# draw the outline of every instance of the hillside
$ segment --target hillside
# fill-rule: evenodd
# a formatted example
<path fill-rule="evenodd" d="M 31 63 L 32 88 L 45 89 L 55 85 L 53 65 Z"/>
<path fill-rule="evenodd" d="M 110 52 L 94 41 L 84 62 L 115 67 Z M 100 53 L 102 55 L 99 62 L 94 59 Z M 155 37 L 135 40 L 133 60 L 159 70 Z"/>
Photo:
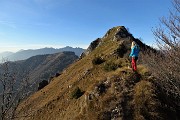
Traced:
<path fill-rule="evenodd" d="M 45 48 L 37 49 L 21 50 L 15 53 L 7 52 L 3 52 L 5 53 L 0 54 L 0 59 L 3 58 L 7 59 L 8 61 L 12 61 L 23 60 L 27 59 L 33 56 L 39 55 L 52 54 L 61 52 L 66 51 L 76 52 L 74 53 L 78 56 L 79 56 L 83 53 L 81 52 L 84 52 L 84 49 L 80 48 L 74 48 L 69 46 L 65 46 L 67 47 L 57 49 L 53 48 Z M 3 61 L 1 60 L 0 60 L 1 63 Z"/>
<path fill-rule="evenodd" d="M 99 38 L 92 42 L 88 49 L 84 53 L 78 61 L 72 64 L 67 68 L 62 73 L 59 77 L 53 79 L 50 84 L 43 89 L 37 92 L 26 99 L 20 104 L 16 112 L 17 120 L 87 120 L 130 120 L 134 119 L 139 120 L 154 120 L 159 119 L 166 120 L 171 119 L 173 120 L 178 119 L 179 116 L 172 106 L 168 106 L 167 101 L 163 100 L 163 93 L 157 89 L 156 85 L 153 82 L 154 78 L 150 76 L 150 72 L 148 70 L 144 65 L 140 64 L 138 66 L 138 72 L 136 73 L 129 69 L 130 63 L 128 57 L 130 52 L 130 48 L 131 42 L 128 38 L 133 36 L 123 26 L 119 26 L 111 29 L 101 38 Z M 141 53 L 152 48 L 147 46 L 137 39 L 136 39 L 139 44 L 141 48 Z"/>
<path fill-rule="evenodd" d="M 76 56 L 74 52 L 59 52 L 61 53 L 50 54 L 33 56 L 26 60 L 24 60 L 13 62 L 9 62 L 8 65 L 10 73 L 15 73 L 17 82 L 16 83 L 19 84 L 18 80 L 19 81 L 21 81 L 23 79 L 21 78 L 28 79 L 28 84 L 31 85 L 31 89 L 36 90 L 37 90 L 38 84 L 40 82 L 43 80 L 45 80 L 49 81 L 51 77 L 55 76 L 56 73 L 62 72 L 64 68 L 65 68 L 79 58 Z M 0 74 L 3 75 L 4 73 L 4 69 L 2 64 L 0 67 Z M 0 84 L 0 88 L 1 90 L 1 86 Z M 18 84 L 17 87 L 19 87 Z"/>

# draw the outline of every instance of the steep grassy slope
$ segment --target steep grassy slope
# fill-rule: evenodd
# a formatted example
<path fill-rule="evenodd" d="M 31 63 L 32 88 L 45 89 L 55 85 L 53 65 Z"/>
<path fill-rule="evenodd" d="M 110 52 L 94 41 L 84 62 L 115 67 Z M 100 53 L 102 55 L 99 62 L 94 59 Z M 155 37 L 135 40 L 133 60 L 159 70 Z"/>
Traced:
<path fill-rule="evenodd" d="M 79 120 L 112 120 L 110 119 L 119 120 L 130 120 L 135 119 L 139 120 L 152 119 L 168 119 L 168 116 L 164 116 L 164 112 L 157 95 L 156 89 L 152 82 L 147 69 L 142 65 L 138 65 L 138 73 L 134 73 L 131 69 L 127 68 L 130 64 L 128 59 L 128 55 L 130 51 L 131 42 L 128 38 L 130 35 L 123 26 L 118 26 L 120 27 L 115 27 L 109 30 L 105 36 L 99 40 L 95 46 L 90 46 L 88 50 L 85 52 L 84 57 L 71 65 L 65 70 L 62 73 L 59 77 L 53 79 L 51 83 L 43 89 L 37 92 L 24 101 L 20 104 L 16 113 L 17 120 L 29 119 L 30 120 Z M 93 63 L 91 62 L 97 58 L 103 61 L 99 62 L 95 62 Z M 77 89 L 77 88 L 80 88 L 79 93 Z"/>

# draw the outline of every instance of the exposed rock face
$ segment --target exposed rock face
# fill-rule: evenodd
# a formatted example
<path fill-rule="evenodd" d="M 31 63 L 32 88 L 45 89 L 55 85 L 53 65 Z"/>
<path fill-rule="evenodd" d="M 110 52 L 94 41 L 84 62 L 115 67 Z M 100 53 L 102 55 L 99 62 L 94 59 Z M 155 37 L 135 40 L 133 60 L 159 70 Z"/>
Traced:
<path fill-rule="evenodd" d="M 115 36 L 122 38 L 125 38 L 131 36 L 131 35 L 124 26 L 120 26 L 122 27 L 117 28 L 117 32 Z"/>
<path fill-rule="evenodd" d="M 103 38 L 106 38 L 113 35 L 113 40 L 116 40 L 114 39 L 119 40 L 122 38 L 131 37 L 132 37 L 132 33 L 131 35 L 124 26 L 117 26 L 119 27 L 114 27 L 108 30 L 108 31 Z"/>
<path fill-rule="evenodd" d="M 98 38 L 92 42 L 91 43 L 89 47 L 88 47 L 86 51 L 81 54 L 81 58 L 87 55 L 91 52 L 98 46 L 101 41 L 101 38 Z"/>

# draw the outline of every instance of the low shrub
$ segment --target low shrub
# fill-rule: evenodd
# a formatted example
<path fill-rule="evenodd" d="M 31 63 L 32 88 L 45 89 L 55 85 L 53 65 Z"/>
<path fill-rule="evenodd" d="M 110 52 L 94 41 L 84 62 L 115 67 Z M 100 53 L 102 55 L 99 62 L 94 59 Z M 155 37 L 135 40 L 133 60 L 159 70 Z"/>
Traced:
<path fill-rule="evenodd" d="M 40 82 L 38 86 L 38 90 L 40 90 L 46 86 L 48 85 L 48 81 L 44 80 Z"/>
<path fill-rule="evenodd" d="M 113 52 L 116 54 L 120 57 L 122 58 L 124 55 L 128 50 L 124 44 L 120 44 L 119 47 Z"/>
<path fill-rule="evenodd" d="M 107 86 L 103 83 L 99 83 L 95 88 L 95 92 L 99 95 L 101 95 L 106 92 L 107 88 Z"/>
<path fill-rule="evenodd" d="M 100 57 L 95 57 L 92 61 L 93 65 L 98 65 L 103 63 L 104 62 L 106 61 Z"/>
<path fill-rule="evenodd" d="M 136 83 L 140 81 L 142 77 L 140 76 L 142 75 L 136 72 L 133 73 L 129 75 L 129 80 L 134 81 Z"/>
<path fill-rule="evenodd" d="M 108 62 L 104 64 L 104 70 L 107 71 L 112 71 L 116 70 L 119 66 L 113 62 Z"/>
<path fill-rule="evenodd" d="M 111 120 L 111 112 L 107 111 L 103 112 L 102 112 L 98 114 L 98 120 Z"/>
<path fill-rule="evenodd" d="M 78 87 L 74 89 L 71 94 L 71 98 L 73 98 L 77 99 L 83 95 L 84 93 L 84 91 L 81 91 L 79 87 Z"/>

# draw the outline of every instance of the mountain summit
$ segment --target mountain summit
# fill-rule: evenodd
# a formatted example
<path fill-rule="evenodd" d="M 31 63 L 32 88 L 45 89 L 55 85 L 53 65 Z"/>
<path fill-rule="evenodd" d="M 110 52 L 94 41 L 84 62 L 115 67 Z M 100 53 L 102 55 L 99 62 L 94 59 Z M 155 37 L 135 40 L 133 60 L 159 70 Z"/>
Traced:
<path fill-rule="evenodd" d="M 22 102 L 17 109 L 16 114 L 16 118 L 19 120 L 25 119 L 30 120 L 130 120 L 135 119 L 139 120 L 152 119 L 177 119 L 177 112 L 172 108 L 167 111 L 167 107 L 162 105 L 162 104 L 166 105 L 169 104 L 163 101 L 163 94 L 158 91 L 148 70 L 145 66 L 139 63 L 137 73 L 133 72 L 128 66 L 130 66 L 129 57 L 131 42 L 129 37 L 134 37 L 126 29 L 124 26 L 119 26 L 111 29 L 101 38 L 99 38 L 92 42 L 86 51 L 82 54 L 80 59 L 66 68 L 59 77 L 53 78 L 49 85 L 34 94 Z M 141 53 L 147 50 L 154 50 L 137 39 L 134 40 L 140 45 Z"/>

